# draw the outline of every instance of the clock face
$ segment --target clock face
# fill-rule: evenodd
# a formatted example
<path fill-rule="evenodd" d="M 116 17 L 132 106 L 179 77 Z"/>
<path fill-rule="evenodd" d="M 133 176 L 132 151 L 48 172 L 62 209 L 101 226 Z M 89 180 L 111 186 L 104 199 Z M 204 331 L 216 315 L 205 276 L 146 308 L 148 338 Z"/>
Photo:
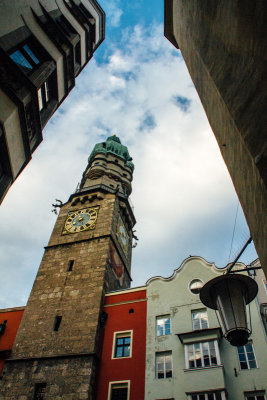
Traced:
<path fill-rule="evenodd" d="M 64 228 L 66 234 L 67 233 L 76 233 L 84 231 L 93 229 L 95 228 L 98 214 L 99 207 L 90 207 L 92 208 L 88 208 L 75 211 L 69 213 L 66 220 Z"/>
<path fill-rule="evenodd" d="M 129 241 L 129 236 L 126 229 L 121 217 L 119 216 L 117 227 L 117 237 L 120 244 L 126 255 L 128 251 Z"/>

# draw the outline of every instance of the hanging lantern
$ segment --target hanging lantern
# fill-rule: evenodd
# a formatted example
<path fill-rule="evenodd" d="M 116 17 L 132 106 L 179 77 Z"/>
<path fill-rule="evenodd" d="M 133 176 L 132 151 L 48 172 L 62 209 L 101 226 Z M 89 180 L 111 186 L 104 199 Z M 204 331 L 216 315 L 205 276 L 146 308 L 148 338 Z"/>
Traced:
<path fill-rule="evenodd" d="M 246 310 L 246 305 L 250 303 L 256 296 L 258 291 L 258 287 L 255 281 L 250 277 L 243 275 L 226 274 L 213 279 L 207 282 L 200 291 L 200 299 L 204 305 L 211 309 L 218 310 L 225 331 L 224 335 L 231 345 L 236 346 L 241 346 L 246 344 L 251 333 L 251 329 L 248 328 Z"/>

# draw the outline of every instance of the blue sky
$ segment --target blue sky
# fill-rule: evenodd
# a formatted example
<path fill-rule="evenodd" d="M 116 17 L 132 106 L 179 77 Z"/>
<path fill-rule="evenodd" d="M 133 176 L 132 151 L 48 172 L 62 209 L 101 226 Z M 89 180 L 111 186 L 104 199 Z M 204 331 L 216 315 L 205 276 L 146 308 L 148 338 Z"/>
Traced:
<path fill-rule="evenodd" d="M 132 268 L 133 286 L 141 285 L 154 275 L 168 276 L 190 255 L 199 255 L 221 268 L 233 259 L 249 236 L 249 232 L 240 205 L 237 213 L 235 234 L 230 252 L 238 201 L 232 183 L 205 115 L 180 53 L 163 37 L 163 1 L 141 1 L 133 3 L 122 1 L 105 0 L 100 2 L 107 15 L 106 39 L 76 81 L 76 86 L 45 128 L 43 142 L 35 152 L 33 158 L 12 187 L 0 208 L 0 263 L 1 279 L 0 308 L 25 305 L 43 254 L 43 248 L 48 242 L 56 217 L 51 211 L 55 198 L 66 201 L 79 182 L 94 144 L 115 133 L 127 147 L 135 165 L 132 200 L 137 221 L 135 229 L 139 239 L 137 247 L 133 251 Z M 258 257 L 251 244 L 241 260 L 248 263 Z"/>

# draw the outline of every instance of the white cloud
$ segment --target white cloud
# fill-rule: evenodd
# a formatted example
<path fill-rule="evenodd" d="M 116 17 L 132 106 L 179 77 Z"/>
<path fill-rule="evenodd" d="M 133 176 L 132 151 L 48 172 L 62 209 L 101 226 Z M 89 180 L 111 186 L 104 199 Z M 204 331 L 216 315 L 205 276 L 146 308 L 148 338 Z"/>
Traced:
<path fill-rule="evenodd" d="M 163 26 L 155 25 L 146 30 L 139 26 L 121 32 L 122 44 L 114 48 L 105 63 L 98 63 L 93 59 L 77 79 L 76 86 L 45 129 L 43 142 L 35 152 L 32 160 L 10 190 L 0 210 L 1 229 L 0 234 L 0 262 L 2 286 L 0 296 L 0 307 L 20 305 L 26 301 L 43 252 L 42 247 L 46 245 L 56 218 L 50 209 L 55 197 L 65 201 L 75 189 L 87 164 L 87 159 L 95 143 L 114 133 L 118 134 L 123 144 L 127 145 L 135 164 L 132 199 L 137 220 L 136 230 L 140 240 L 137 248 L 133 250 L 133 267 L 134 285 L 143 283 L 153 274 L 170 275 L 175 267 L 190 254 L 198 254 L 222 266 L 226 263 L 232 234 L 236 197 L 227 171 L 197 95 L 181 57 L 163 36 Z M 189 99 L 191 103 L 187 113 L 173 103 L 174 95 Z M 153 123 L 143 124 L 147 114 Z"/>
<path fill-rule="evenodd" d="M 121 17 L 123 13 L 123 12 L 119 4 L 121 2 L 117 1 L 111 1 L 103 0 L 101 3 L 101 5 L 105 11 L 107 16 L 106 20 L 106 24 L 109 24 L 110 26 L 117 27 L 119 26 Z"/>

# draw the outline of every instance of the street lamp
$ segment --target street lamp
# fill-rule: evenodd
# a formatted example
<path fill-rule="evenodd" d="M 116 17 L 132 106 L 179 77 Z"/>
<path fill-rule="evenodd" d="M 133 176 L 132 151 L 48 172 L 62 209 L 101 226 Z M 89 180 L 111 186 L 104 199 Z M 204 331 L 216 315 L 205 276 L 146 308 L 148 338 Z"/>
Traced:
<path fill-rule="evenodd" d="M 248 276 L 240 275 L 227 274 L 211 280 L 204 285 L 200 292 L 200 299 L 204 305 L 215 310 L 218 310 L 225 331 L 224 335 L 231 345 L 236 346 L 241 346 L 246 344 L 251 333 L 251 331 L 247 325 L 246 305 L 250 303 L 256 296 L 258 291 L 258 287 L 255 281 Z"/>

